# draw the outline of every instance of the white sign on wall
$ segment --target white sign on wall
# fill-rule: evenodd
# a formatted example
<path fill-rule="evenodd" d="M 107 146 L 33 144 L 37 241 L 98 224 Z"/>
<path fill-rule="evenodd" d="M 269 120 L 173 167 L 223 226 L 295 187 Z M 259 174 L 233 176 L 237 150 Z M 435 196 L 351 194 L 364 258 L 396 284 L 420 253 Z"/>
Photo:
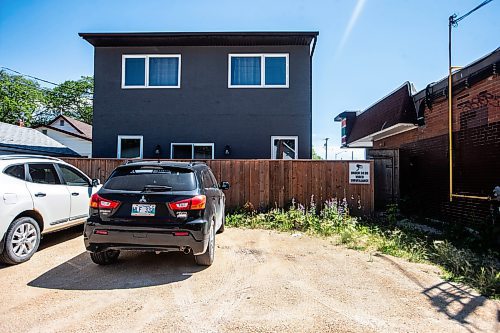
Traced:
<path fill-rule="evenodd" d="M 353 163 L 349 163 L 349 183 L 352 184 L 370 184 L 370 164 L 368 163 L 359 163 L 355 162 Z"/>

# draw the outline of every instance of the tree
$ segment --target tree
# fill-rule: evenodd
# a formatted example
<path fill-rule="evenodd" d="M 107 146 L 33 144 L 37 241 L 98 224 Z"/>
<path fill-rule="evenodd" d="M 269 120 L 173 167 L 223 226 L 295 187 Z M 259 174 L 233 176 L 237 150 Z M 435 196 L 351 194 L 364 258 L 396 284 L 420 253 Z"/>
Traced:
<path fill-rule="evenodd" d="M 47 91 L 45 95 L 46 102 L 44 111 L 40 113 L 39 117 L 40 122 L 46 122 L 61 114 L 66 115 L 90 124 L 92 123 L 93 106 L 92 108 L 93 89 L 94 85 L 92 76 L 82 76 L 81 79 L 75 81 L 71 80 L 68 80 L 50 90 Z"/>
<path fill-rule="evenodd" d="M 29 79 L 27 79 L 19 75 L 11 75 L 0 69 L 0 121 L 12 124 L 17 124 L 21 121 L 23 121 L 27 127 L 31 124 L 33 115 L 38 108 L 42 107 L 44 100 L 44 95 L 38 83 Z"/>
<path fill-rule="evenodd" d="M 315 160 L 322 160 L 321 156 L 319 156 L 316 152 L 314 148 L 312 148 L 312 159 Z"/>

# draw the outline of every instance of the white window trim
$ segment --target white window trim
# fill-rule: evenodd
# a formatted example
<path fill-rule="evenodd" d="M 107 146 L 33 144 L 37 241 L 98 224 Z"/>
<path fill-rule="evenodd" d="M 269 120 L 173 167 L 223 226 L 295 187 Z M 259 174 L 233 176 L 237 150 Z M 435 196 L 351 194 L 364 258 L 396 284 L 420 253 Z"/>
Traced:
<path fill-rule="evenodd" d="M 181 54 L 128 54 L 126 55 L 122 55 L 122 74 L 121 89 L 141 89 L 148 88 L 146 89 L 167 88 L 180 88 L 181 84 Z M 175 86 L 149 86 L 149 58 L 178 58 L 178 84 Z M 127 58 L 140 58 L 145 59 L 145 85 L 125 85 L 125 62 Z"/>
<path fill-rule="evenodd" d="M 228 54 L 228 88 L 289 88 L 289 53 L 276 53 L 254 54 L 238 54 L 234 53 L 232 54 Z M 261 85 L 233 85 L 231 82 L 231 65 L 232 63 L 231 58 L 234 57 L 261 57 Z M 272 57 L 285 57 L 286 61 L 286 85 L 265 85 L 265 58 L 270 58 Z"/>
<path fill-rule="evenodd" d="M 142 159 L 143 157 L 143 136 L 137 135 L 118 135 L 117 148 L 117 158 L 122 158 L 121 155 L 121 140 L 124 139 L 140 139 L 140 155 L 139 159 Z"/>
<path fill-rule="evenodd" d="M 274 140 L 294 140 L 295 142 L 295 158 L 293 159 L 298 159 L 299 152 L 298 148 L 299 148 L 298 144 L 299 144 L 298 140 L 298 136 L 271 136 L 271 159 L 275 160 L 277 159 L 275 150 L 274 149 Z"/>
<path fill-rule="evenodd" d="M 173 159 L 173 146 L 176 145 L 182 145 L 187 146 L 191 145 L 192 152 L 191 157 L 191 159 L 194 159 L 194 147 L 197 146 L 211 146 L 212 150 L 212 155 L 211 159 L 214 159 L 214 151 L 215 151 L 214 147 L 214 143 L 182 143 L 174 142 L 176 143 L 171 143 L 170 150 L 170 158 Z"/>

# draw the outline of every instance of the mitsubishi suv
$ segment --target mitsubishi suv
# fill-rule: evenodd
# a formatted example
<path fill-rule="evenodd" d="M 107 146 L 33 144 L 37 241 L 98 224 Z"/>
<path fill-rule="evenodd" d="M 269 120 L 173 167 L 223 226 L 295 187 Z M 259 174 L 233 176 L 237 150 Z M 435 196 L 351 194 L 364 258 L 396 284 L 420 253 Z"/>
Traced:
<path fill-rule="evenodd" d="M 85 224 L 84 233 L 84 242 L 93 262 L 102 265 L 110 264 L 116 261 L 121 250 L 150 251 L 161 252 L 180 251 L 186 254 L 193 253 L 197 265 L 210 266 L 214 260 L 215 242 L 215 234 L 223 232 L 225 219 L 225 194 L 221 191 L 229 188 L 229 183 L 225 182 L 218 184 L 211 170 L 205 163 L 197 162 L 190 163 L 165 161 L 151 162 L 142 161 L 121 165 L 115 169 L 99 191 L 92 196 L 90 203 L 90 216 Z"/>
<path fill-rule="evenodd" d="M 98 179 L 92 180 L 81 171 L 69 164 L 59 159 L 52 157 L 29 155 L 2 155 L 0 159 L 0 261 L 9 264 L 18 264 L 29 260 L 37 250 L 43 234 L 56 231 L 76 225 L 84 223 L 89 214 L 88 205 L 91 197 L 100 187 Z"/>

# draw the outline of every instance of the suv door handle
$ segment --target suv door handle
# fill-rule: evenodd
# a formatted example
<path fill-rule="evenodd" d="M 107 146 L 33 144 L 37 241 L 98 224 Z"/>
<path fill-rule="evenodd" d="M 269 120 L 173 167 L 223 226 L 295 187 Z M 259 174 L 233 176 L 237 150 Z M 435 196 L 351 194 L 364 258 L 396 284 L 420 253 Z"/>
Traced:
<path fill-rule="evenodd" d="M 39 192 L 35 194 L 35 197 L 45 197 L 46 195 L 46 193 Z"/>
<path fill-rule="evenodd" d="M 77 196 L 80 194 L 78 192 L 74 192 L 70 194 L 73 196 Z"/>

